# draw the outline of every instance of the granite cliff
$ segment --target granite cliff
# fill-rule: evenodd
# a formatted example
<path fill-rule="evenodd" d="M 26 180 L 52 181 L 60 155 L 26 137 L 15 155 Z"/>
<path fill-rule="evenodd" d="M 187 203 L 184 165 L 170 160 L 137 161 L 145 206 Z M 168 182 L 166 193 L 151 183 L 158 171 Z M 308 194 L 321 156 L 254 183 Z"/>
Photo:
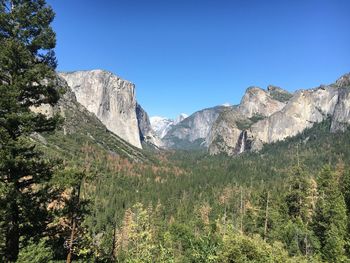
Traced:
<path fill-rule="evenodd" d="M 96 115 L 99 120 L 112 132 L 134 146 L 142 149 L 139 128 L 136 111 L 135 85 L 128 81 L 124 80 L 113 74 L 107 71 L 101 70 L 92 70 L 90 71 L 77 71 L 73 72 L 59 73 L 59 76 L 63 78 L 74 93 L 78 102 L 86 108 L 90 112 Z"/>
<path fill-rule="evenodd" d="M 160 139 L 156 133 L 152 128 L 151 124 L 150 119 L 146 111 L 142 108 L 140 104 L 137 103 L 136 108 L 136 114 L 138 123 L 140 138 L 141 142 L 146 143 L 150 145 L 155 148 L 158 148 L 162 146 L 162 143 Z"/>
<path fill-rule="evenodd" d="M 165 148 L 176 149 L 191 149 L 206 148 L 208 145 L 207 139 L 211 128 L 213 124 L 220 114 L 222 110 L 227 107 L 221 106 L 216 106 L 218 107 L 209 108 L 198 111 L 174 125 L 167 131 L 165 135 L 162 139 L 163 144 Z"/>
<path fill-rule="evenodd" d="M 135 86 L 131 82 L 124 80 L 109 72 L 101 70 L 91 70 L 66 73 L 59 73 L 58 81 L 60 85 L 68 85 L 69 89 L 63 97 L 63 102 L 74 101 L 91 114 L 97 117 L 107 129 L 135 147 L 142 148 L 141 141 L 156 148 L 177 149 L 208 149 L 210 154 L 225 153 L 231 155 L 236 155 L 248 151 L 257 151 L 265 144 L 283 140 L 288 137 L 294 136 L 317 123 L 321 122 L 327 118 L 331 118 L 331 127 L 330 132 L 344 131 L 350 124 L 350 74 L 346 74 L 330 85 L 322 85 L 314 89 L 298 90 L 292 94 L 276 86 L 268 86 L 266 90 L 256 87 L 248 87 L 239 105 L 231 106 L 219 106 L 198 111 L 189 116 L 181 115 L 174 120 L 158 117 L 149 118 L 147 112 L 136 102 L 135 93 Z M 51 116 L 54 112 L 50 106 L 44 105 L 35 110 Z M 61 106 L 61 114 L 65 117 L 65 112 Z M 69 129 L 75 129 L 66 125 L 65 132 Z"/>
<path fill-rule="evenodd" d="M 68 159 L 75 158 L 77 154 L 81 154 L 81 149 L 87 145 L 114 155 L 121 156 L 139 162 L 148 161 L 143 152 L 138 148 L 133 146 L 112 132 L 108 130 L 104 124 L 99 120 L 95 114 L 89 111 L 82 105 L 78 102 L 75 94 L 67 84 L 68 83 L 62 78 L 58 76 L 56 86 L 60 91 L 64 91 L 58 102 L 54 107 L 47 104 L 44 104 L 39 107 L 32 107 L 31 110 L 51 117 L 58 114 L 63 118 L 63 122 L 61 128 L 52 133 L 44 134 L 36 133 L 32 134 L 32 139 L 38 141 L 46 151 L 53 153 Z"/>
<path fill-rule="evenodd" d="M 259 150 L 266 143 L 270 143 L 294 136 L 306 129 L 312 127 L 315 123 L 319 123 L 327 118 L 331 118 L 332 123 L 330 132 L 343 131 L 350 123 L 350 75 L 348 74 L 343 76 L 333 84 L 329 85 L 322 85 L 313 89 L 303 90 L 299 90 L 292 94 L 270 85 L 266 91 L 259 88 L 248 88 L 239 106 L 237 106 L 223 112 L 214 124 L 210 132 L 209 145 L 209 150 L 210 154 L 226 153 L 232 155 L 239 154 L 248 150 Z"/>

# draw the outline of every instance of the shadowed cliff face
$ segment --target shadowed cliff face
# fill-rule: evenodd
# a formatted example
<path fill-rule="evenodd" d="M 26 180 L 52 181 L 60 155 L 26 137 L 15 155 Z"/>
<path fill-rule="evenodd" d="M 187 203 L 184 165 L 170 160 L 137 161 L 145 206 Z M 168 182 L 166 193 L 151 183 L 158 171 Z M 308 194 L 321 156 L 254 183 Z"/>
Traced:
<path fill-rule="evenodd" d="M 170 129 L 162 139 L 165 148 L 178 149 L 191 149 L 206 148 L 208 145 L 207 141 L 210 130 L 213 124 L 220 114 L 225 107 L 223 106 L 216 106 L 218 107 L 209 108 L 201 110 L 184 119 L 178 123 L 172 126 Z"/>
<path fill-rule="evenodd" d="M 330 132 L 335 132 L 339 130 L 345 130 L 350 123 L 350 73 L 339 78 L 335 84 L 308 90 L 300 90 L 291 95 L 280 89 L 270 86 L 267 91 L 255 87 L 247 89 L 246 93 L 237 109 L 233 109 L 222 113 L 215 123 L 210 133 L 209 144 L 209 151 L 211 154 L 226 153 L 232 155 L 240 153 L 242 144 L 241 140 L 243 132 L 248 131 L 245 140 L 245 145 L 251 146 L 246 149 L 259 150 L 264 143 L 272 143 L 296 135 L 306 129 L 324 120 L 328 117 L 331 117 L 332 123 Z"/>
<path fill-rule="evenodd" d="M 123 139 L 136 147 L 141 148 L 140 136 L 136 112 L 135 85 L 120 78 L 109 72 L 101 70 L 93 70 L 89 71 L 79 71 L 67 73 L 58 73 L 64 79 L 75 94 L 77 101 L 85 107 L 89 111 L 95 114 L 108 129 Z"/>
<path fill-rule="evenodd" d="M 138 123 L 140 138 L 142 142 L 147 143 L 156 148 L 163 146 L 161 141 L 155 132 L 156 131 L 153 131 L 149 117 L 146 111 L 137 103 L 136 108 L 136 112 Z"/>

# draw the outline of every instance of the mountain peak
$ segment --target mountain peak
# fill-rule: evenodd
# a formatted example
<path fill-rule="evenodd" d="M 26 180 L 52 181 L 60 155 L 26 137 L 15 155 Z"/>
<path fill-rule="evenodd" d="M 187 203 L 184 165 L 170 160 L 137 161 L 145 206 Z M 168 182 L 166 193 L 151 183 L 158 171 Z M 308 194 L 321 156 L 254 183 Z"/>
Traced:
<path fill-rule="evenodd" d="M 175 126 L 177 123 L 181 123 L 180 122 L 188 117 L 188 115 L 184 113 L 182 113 L 177 117 L 176 117 L 173 123 Z"/>
<path fill-rule="evenodd" d="M 340 87 L 345 87 L 350 86 L 350 73 L 346 73 L 348 74 L 345 74 L 338 79 L 335 84 Z"/>

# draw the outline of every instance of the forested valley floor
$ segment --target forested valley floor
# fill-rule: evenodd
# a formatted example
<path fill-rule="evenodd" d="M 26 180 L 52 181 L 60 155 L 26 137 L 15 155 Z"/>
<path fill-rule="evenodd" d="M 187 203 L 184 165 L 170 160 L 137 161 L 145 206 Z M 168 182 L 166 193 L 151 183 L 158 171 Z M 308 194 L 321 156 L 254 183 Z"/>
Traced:
<path fill-rule="evenodd" d="M 350 131 L 334 134 L 329 133 L 330 121 L 327 120 L 286 141 L 267 145 L 259 153 L 246 153 L 236 157 L 220 156 L 210 156 L 205 152 L 178 151 L 174 152 L 161 151 L 146 154 L 147 161 L 134 161 L 104 150 L 80 137 L 67 137 L 70 149 L 75 148 L 74 156 L 63 160 L 66 166 L 73 167 L 74 178 L 79 178 L 79 197 L 69 209 L 78 213 L 74 241 L 74 258 L 83 262 L 95 261 L 110 262 L 345 262 L 349 254 L 348 242 L 349 234 L 348 217 L 350 209 L 350 175 L 349 171 L 350 149 L 349 145 Z M 53 258 L 63 258 L 66 252 L 63 244 L 70 241 L 69 226 L 58 240 L 53 238 L 45 243 L 53 249 Z M 57 143 L 57 134 L 47 134 L 47 143 Z M 61 157 L 63 152 L 47 151 L 51 157 Z M 66 169 L 66 173 L 72 173 L 72 169 Z M 64 150 L 64 142 L 60 141 Z M 32 253 L 24 249 L 24 253 Z"/>

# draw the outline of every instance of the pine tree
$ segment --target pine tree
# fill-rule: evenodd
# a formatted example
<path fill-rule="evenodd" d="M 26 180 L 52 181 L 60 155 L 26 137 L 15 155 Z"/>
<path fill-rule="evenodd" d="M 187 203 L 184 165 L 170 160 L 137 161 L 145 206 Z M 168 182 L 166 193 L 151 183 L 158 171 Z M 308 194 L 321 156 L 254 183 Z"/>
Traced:
<path fill-rule="evenodd" d="M 295 167 L 290 177 L 289 187 L 289 191 L 288 191 L 285 199 L 288 211 L 288 215 L 294 220 L 300 218 L 302 222 L 307 223 L 308 219 L 308 212 L 310 205 L 308 198 L 308 194 L 310 190 L 310 185 L 308 176 L 301 167 Z"/>
<path fill-rule="evenodd" d="M 91 247 L 90 238 L 86 232 L 86 229 L 82 226 L 85 216 L 89 214 L 90 210 L 89 211 L 90 200 L 83 197 L 83 186 L 84 182 L 90 179 L 90 175 L 76 168 L 71 167 L 67 167 L 63 170 L 57 172 L 52 180 L 53 185 L 59 189 L 58 193 L 64 193 L 61 197 L 63 204 L 59 214 L 61 221 L 64 221 L 63 226 L 63 231 L 58 235 L 65 238 L 64 246 L 67 250 L 66 262 L 71 263 L 74 255 L 79 254 L 89 254 L 91 251 Z"/>
<path fill-rule="evenodd" d="M 42 233 L 49 220 L 46 207 L 49 200 L 47 195 L 48 191 L 48 183 L 55 167 L 55 163 L 45 159 L 28 137 L 34 132 L 54 131 L 58 122 L 58 117 L 49 118 L 32 110 L 44 103 L 54 105 L 58 100 L 59 96 L 55 88 L 57 81 L 55 75 L 56 60 L 53 50 L 55 46 L 55 35 L 50 25 L 54 17 L 52 9 L 46 5 L 45 0 L 0 0 L 0 136 L 0 181 L 1 187 L 0 204 L 2 220 L 6 222 L 2 230 L 5 240 L 2 253 L 5 262 L 17 260 L 21 238 L 25 242 L 30 236 L 34 237 Z"/>
<path fill-rule="evenodd" d="M 338 172 L 340 173 L 340 181 L 341 191 L 344 197 L 345 202 L 347 210 L 347 215 L 349 219 L 350 217 L 350 170 L 344 171 L 345 170 L 340 170 L 340 172 L 338 168 Z M 350 224 L 348 224 L 347 227 L 347 242 L 346 247 L 347 255 L 349 258 L 350 254 L 350 241 L 349 243 L 350 237 Z"/>
<path fill-rule="evenodd" d="M 323 168 L 323 169 L 318 178 L 318 199 L 316 205 L 316 211 L 313 223 L 313 229 L 320 242 L 322 257 L 328 262 L 341 262 L 344 258 L 345 251 L 344 250 L 347 226 L 346 204 L 345 203 L 344 198 L 339 188 L 338 174 L 331 171 L 331 167 L 327 166 Z"/>

